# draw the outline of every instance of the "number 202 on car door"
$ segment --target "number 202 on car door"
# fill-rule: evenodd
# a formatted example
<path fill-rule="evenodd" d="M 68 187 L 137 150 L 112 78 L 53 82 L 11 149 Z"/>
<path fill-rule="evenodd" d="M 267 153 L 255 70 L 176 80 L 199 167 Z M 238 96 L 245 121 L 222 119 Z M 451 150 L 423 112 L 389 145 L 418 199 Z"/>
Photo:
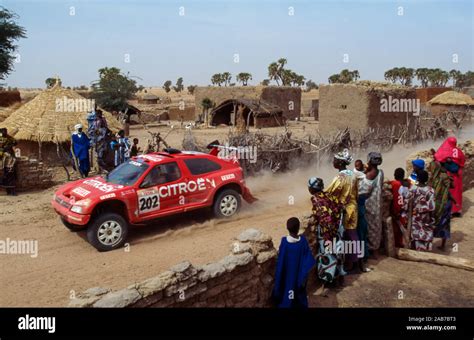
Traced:
<path fill-rule="evenodd" d="M 155 211 L 160 210 L 160 199 L 158 190 L 154 188 L 150 188 L 152 189 L 141 190 L 137 192 L 138 196 L 138 207 L 140 215 L 149 213 Z"/>

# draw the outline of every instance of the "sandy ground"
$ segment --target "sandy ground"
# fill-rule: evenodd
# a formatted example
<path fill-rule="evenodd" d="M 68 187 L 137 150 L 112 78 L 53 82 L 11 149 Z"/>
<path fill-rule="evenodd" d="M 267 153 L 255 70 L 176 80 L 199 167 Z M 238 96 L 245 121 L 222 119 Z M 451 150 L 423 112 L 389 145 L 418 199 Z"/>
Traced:
<path fill-rule="evenodd" d="M 42 191 L 23 193 L 16 197 L 8 197 L 0 191 L 0 240 L 37 240 L 39 249 L 38 257 L 34 258 L 28 255 L 0 255 L 1 263 L 0 281 L 3 285 L 0 294 L 0 306 L 66 306 L 72 292 L 79 292 L 94 286 L 99 286 L 119 289 L 153 276 L 184 260 L 189 260 L 195 265 L 202 265 L 219 259 L 228 254 L 233 238 L 246 228 L 257 228 L 271 235 L 277 248 L 286 231 L 284 225 L 288 217 L 305 215 L 310 212 L 309 195 L 306 188 L 307 178 L 314 176 L 322 177 L 328 185 L 335 174 L 335 170 L 329 166 L 308 168 L 280 175 L 267 174 L 247 179 L 248 185 L 260 201 L 250 206 L 245 204 L 239 215 L 229 220 L 214 220 L 208 211 L 193 212 L 178 217 L 168 218 L 147 226 L 134 228 L 129 234 L 130 251 L 120 250 L 100 254 L 88 244 L 83 233 L 72 233 L 62 225 L 49 203 L 55 188 Z M 317 306 L 459 306 L 473 303 L 473 291 L 474 273 L 434 265 L 405 262 L 383 257 L 376 263 L 371 263 L 375 270 L 369 274 L 348 276 L 345 289 L 332 291 L 329 297 L 312 297 L 311 304 Z M 460 256 L 474 259 L 473 224 L 474 189 L 466 193 L 464 206 L 466 211 L 463 218 L 454 220 L 452 241 L 458 244 L 458 252 L 451 252 L 451 256 Z M 414 148 L 399 147 L 384 155 L 383 168 L 387 178 L 391 178 L 394 168 L 404 166 L 406 157 L 412 152 L 438 145 L 421 144 Z M 225 140 L 229 128 L 195 129 L 193 133 L 198 142 L 204 145 L 215 139 Z M 184 130 L 165 126 L 152 129 L 168 134 L 167 141 L 174 147 L 181 147 Z M 317 128 L 317 122 L 292 122 L 289 128 L 295 136 L 301 136 Z M 135 127 L 131 130 L 132 137 L 139 136 L 144 144 L 148 135 L 143 129 Z M 394 295 L 400 288 L 407 292 L 405 299 L 400 300 Z M 265 133 L 276 133 L 276 129 L 265 129 Z M 356 155 L 364 160 L 366 155 Z"/>
<path fill-rule="evenodd" d="M 309 199 L 305 184 L 308 177 L 318 175 L 329 181 L 335 173 L 333 168 L 306 169 L 277 176 L 269 174 L 256 178 L 248 178 L 248 185 L 260 201 L 252 206 L 245 205 L 239 216 L 230 220 L 213 220 L 209 212 L 192 212 L 176 218 L 170 218 L 148 226 L 133 229 L 130 235 L 130 251 L 119 250 L 100 254 L 83 239 L 84 234 L 70 232 L 63 226 L 51 208 L 50 201 L 54 188 L 10 197 L 0 194 L 0 239 L 25 240 L 37 240 L 39 247 L 38 258 L 32 258 L 28 255 L 1 255 L 2 269 L 0 276 L 2 287 L 0 294 L 0 306 L 67 306 L 70 294 L 96 286 L 118 289 L 153 276 L 184 260 L 189 260 L 197 266 L 219 259 L 228 254 L 232 239 L 245 229 L 253 227 L 262 230 L 273 237 L 276 248 L 285 232 L 284 223 L 289 216 L 301 216 L 310 212 Z M 474 306 L 474 273 L 440 266 L 400 261 L 389 258 L 382 258 L 377 262 L 370 262 L 375 271 L 366 274 L 347 276 L 345 288 L 331 291 L 328 297 L 311 296 L 311 305 L 316 306 Z M 452 242 L 459 243 L 459 252 L 451 255 L 474 259 L 473 237 L 474 189 L 465 193 L 464 217 L 454 220 Z M 404 159 L 399 150 L 385 156 L 388 173 L 396 164 L 395 159 Z M 399 300 L 397 293 L 401 288 L 406 298 Z M 290 196 L 294 196 L 294 204 L 289 204 Z"/>

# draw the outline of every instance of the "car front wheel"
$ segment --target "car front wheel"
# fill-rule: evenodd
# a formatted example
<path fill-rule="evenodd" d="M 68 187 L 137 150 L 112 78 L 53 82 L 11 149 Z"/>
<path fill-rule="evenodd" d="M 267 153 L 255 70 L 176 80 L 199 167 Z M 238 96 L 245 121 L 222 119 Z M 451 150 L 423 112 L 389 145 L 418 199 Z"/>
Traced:
<path fill-rule="evenodd" d="M 117 249 L 123 245 L 128 235 L 128 223 L 121 215 L 114 213 L 106 213 L 99 216 L 92 222 L 87 231 L 87 238 L 90 244 L 92 244 L 98 251 L 107 251 Z"/>
<path fill-rule="evenodd" d="M 227 189 L 219 193 L 216 198 L 213 206 L 213 210 L 216 217 L 221 218 L 228 218 L 234 215 L 239 211 L 241 204 L 241 199 L 239 193 L 231 189 Z"/>

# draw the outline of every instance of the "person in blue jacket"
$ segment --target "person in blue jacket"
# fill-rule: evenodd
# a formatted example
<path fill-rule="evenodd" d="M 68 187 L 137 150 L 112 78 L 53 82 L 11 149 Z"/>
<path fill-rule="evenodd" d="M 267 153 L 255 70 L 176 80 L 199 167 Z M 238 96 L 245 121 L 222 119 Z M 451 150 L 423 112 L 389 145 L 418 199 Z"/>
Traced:
<path fill-rule="evenodd" d="M 282 238 L 277 261 L 273 293 L 273 298 L 279 308 L 308 308 L 308 301 L 306 287 L 307 278 L 312 268 L 315 266 L 316 262 L 312 254 L 307 239 L 302 235 L 298 235 L 300 224 L 299 218 L 291 217 L 287 222 L 287 228 L 289 235 Z"/>
<path fill-rule="evenodd" d="M 88 137 L 82 130 L 83 128 L 81 124 L 77 124 L 75 127 L 75 131 L 72 135 L 72 149 L 74 156 L 77 161 L 79 169 L 81 176 L 86 177 L 88 176 L 90 169 L 90 162 L 89 155 L 90 141 Z"/>

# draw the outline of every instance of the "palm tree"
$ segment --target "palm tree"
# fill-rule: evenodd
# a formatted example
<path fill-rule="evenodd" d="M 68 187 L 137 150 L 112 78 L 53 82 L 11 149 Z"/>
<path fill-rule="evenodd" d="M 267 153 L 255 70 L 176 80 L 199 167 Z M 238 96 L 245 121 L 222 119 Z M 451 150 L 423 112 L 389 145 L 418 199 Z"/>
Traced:
<path fill-rule="evenodd" d="M 461 85 L 458 83 L 462 76 L 462 73 L 458 70 L 453 69 L 449 71 L 449 75 L 452 80 L 453 84 L 453 87 L 460 87 L 457 85 Z"/>
<path fill-rule="evenodd" d="M 418 68 L 417 70 L 416 68 L 415 74 L 418 80 L 419 81 L 420 81 L 422 87 L 427 87 L 428 85 L 428 81 L 429 69 L 427 68 Z"/>
<path fill-rule="evenodd" d="M 222 80 L 225 86 L 228 86 L 230 83 L 232 77 L 230 73 L 229 72 L 225 72 L 223 73 L 222 74 Z"/>
<path fill-rule="evenodd" d="M 392 83 L 396 83 L 396 82 L 399 78 L 400 73 L 399 68 L 394 68 L 387 70 L 384 74 L 384 79 L 389 81 Z"/>
<path fill-rule="evenodd" d="M 243 86 L 247 86 L 249 80 L 252 80 L 252 75 L 250 73 L 242 72 L 238 74 L 237 73 L 236 79 L 237 81 L 242 83 Z"/>
<path fill-rule="evenodd" d="M 275 80 L 278 86 L 279 86 L 279 68 L 278 63 L 274 62 L 272 62 L 268 67 L 268 74 L 269 80 Z"/>
<path fill-rule="evenodd" d="M 211 78 L 211 82 L 214 86 L 215 85 L 221 86 L 221 85 L 223 82 L 223 78 L 222 74 L 218 73 L 216 74 L 214 74 Z"/>
<path fill-rule="evenodd" d="M 340 83 L 340 75 L 338 74 L 334 74 L 332 75 L 328 78 L 328 82 L 331 84 L 338 83 Z"/>
<path fill-rule="evenodd" d="M 211 109 L 214 105 L 214 104 L 211 99 L 210 99 L 206 97 L 201 101 L 201 105 L 203 109 L 204 117 L 204 124 L 207 126 L 209 122 L 208 123 L 208 119 L 209 109 Z"/>

